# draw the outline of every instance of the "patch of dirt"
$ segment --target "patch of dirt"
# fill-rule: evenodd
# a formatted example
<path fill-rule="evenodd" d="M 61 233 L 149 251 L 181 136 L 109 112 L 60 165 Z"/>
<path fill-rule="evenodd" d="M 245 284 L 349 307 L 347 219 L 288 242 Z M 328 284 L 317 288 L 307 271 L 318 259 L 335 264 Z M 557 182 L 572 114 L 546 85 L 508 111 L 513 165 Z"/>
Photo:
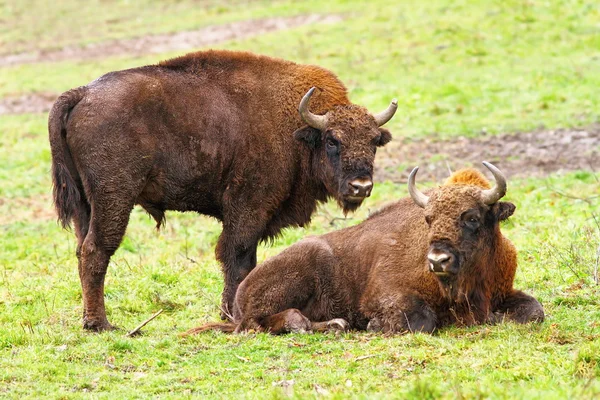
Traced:
<path fill-rule="evenodd" d="M 502 170 L 507 177 L 540 177 L 550 173 L 577 170 L 600 171 L 600 124 L 595 124 L 583 129 L 570 129 L 544 130 L 498 135 L 487 135 L 477 138 L 458 137 L 451 140 L 438 140 L 433 137 L 413 140 L 396 136 L 388 145 L 378 151 L 376 162 L 375 179 L 405 183 L 412 168 L 420 166 L 418 180 L 442 183 L 449 175 L 449 169 L 453 171 L 470 166 L 485 170 L 480 162 L 489 161 Z"/>
<path fill-rule="evenodd" d="M 43 92 L 39 93 L 33 93 L 16 96 L 11 96 L 0 99 L 0 115 L 9 114 L 37 113 L 48 112 L 59 95 L 55 93 L 48 93 Z"/>
<path fill-rule="evenodd" d="M 12 224 L 21 221 L 42 221 L 57 220 L 50 192 L 32 197 L 24 197 L 7 199 L 0 198 L 0 222 L 0 226 Z"/>
<path fill-rule="evenodd" d="M 118 56 L 140 56 L 149 54 L 183 50 L 197 49 L 221 42 L 230 40 L 246 38 L 276 31 L 288 29 L 304 25 L 317 23 L 321 24 L 339 22 L 343 18 L 338 15 L 327 15 L 311 14 L 289 17 L 282 17 L 243 21 L 219 25 L 209 26 L 199 30 L 157 35 L 153 35 L 129 39 L 105 41 L 84 46 L 71 46 L 56 50 L 42 50 L 13 54 L 0 55 L 0 67 L 11 66 L 41 62 L 57 62 L 67 60 L 90 60 Z"/>

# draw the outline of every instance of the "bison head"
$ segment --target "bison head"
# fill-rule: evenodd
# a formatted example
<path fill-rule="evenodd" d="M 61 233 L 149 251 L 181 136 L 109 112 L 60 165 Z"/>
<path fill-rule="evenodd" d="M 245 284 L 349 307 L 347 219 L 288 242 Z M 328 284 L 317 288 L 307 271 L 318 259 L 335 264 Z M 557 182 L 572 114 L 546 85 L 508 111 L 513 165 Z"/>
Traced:
<path fill-rule="evenodd" d="M 397 108 L 397 102 L 395 98 L 386 110 L 376 115 L 371 114 L 363 107 L 351 104 L 334 106 L 323 115 L 317 115 L 309 112 L 309 102 L 316 88 L 311 88 L 300 102 L 299 112 L 303 120 L 308 126 L 297 130 L 294 135 L 296 139 L 306 142 L 312 150 L 315 158 L 313 161 L 320 179 L 327 189 L 328 193 L 336 199 L 345 212 L 352 211 L 359 207 L 363 200 L 370 195 L 373 185 L 373 166 L 377 147 L 385 145 L 392 139 L 389 131 L 380 127 L 392 118 Z"/>
<path fill-rule="evenodd" d="M 496 183 L 492 189 L 484 176 L 476 170 L 470 169 L 458 172 L 449 179 L 450 183 L 433 190 L 426 196 L 415 187 L 415 177 L 419 167 L 414 168 L 409 177 L 408 187 L 410 195 L 416 204 L 423 208 L 428 230 L 429 248 L 427 254 L 429 269 L 445 282 L 451 281 L 462 273 L 469 273 L 474 265 L 484 257 L 492 253 L 499 228 L 499 222 L 508 218 L 515 210 L 514 203 L 498 202 L 506 193 L 506 178 L 493 164 L 482 162 L 493 173 Z M 462 173 L 464 177 L 457 176 Z"/>

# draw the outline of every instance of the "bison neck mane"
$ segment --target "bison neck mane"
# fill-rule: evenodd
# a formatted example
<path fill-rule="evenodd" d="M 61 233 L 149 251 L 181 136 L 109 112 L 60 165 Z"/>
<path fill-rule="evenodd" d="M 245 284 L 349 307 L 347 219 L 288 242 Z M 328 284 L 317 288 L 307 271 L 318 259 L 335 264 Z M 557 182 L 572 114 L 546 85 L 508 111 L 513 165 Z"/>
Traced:
<path fill-rule="evenodd" d="M 491 186 L 489 182 L 481 172 L 473 168 L 465 168 L 455 172 L 445 181 L 444 185 L 469 185 L 476 186 L 480 187 L 484 189 L 489 189 Z"/>

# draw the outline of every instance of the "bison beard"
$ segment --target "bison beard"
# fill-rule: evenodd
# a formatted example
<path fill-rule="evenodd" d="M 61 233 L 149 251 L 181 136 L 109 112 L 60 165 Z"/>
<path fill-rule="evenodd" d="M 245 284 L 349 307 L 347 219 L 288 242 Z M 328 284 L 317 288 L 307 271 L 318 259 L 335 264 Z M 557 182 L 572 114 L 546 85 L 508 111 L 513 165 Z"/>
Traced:
<path fill-rule="evenodd" d="M 48 116 L 55 204 L 62 226 L 74 223 L 84 306 L 83 327 L 98 331 L 112 328 L 106 317 L 104 301 L 104 280 L 110 258 L 121 243 L 133 206 L 139 204 L 156 220 L 158 228 L 163 224 L 165 210 L 194 211 L 217 218 L 224 224 L 215 255 L 222 264 L 225 277 L 223 313 L 230 311 L 237 286 L 256 264 L 256 250 L 258 242 L 274 238 L 284 227 L 307 225 L 318 203 L 334 197 L 346 212 L 355 209 L 370 194 L 376 147 L 385 145 L 392 138 L 388 131 L 380 127 L 392 117 L 397 107 L 395 101 L 382 113 L 372 115 L 364 108 L 349 102 L 344 85 L 330 72 L 321 68 L 241 52 L 207 51 L 191 54 L 155 65 L 110 73 L 83 87 L 68 91 L 59 97 Z"/>
<path fill-rule="evenodd" d="M 473 169 L 462 170 L 452 175 L 444 185 L 425 194 L 417 190 L 415 184 L 416 168 L 408 179 L 411 198 L 403 199 L 377 212 L 359 225 L 317 237 L 302 240 L 254 269 L 241 284 L 235 299 L 234 322 L 224 327 L 210 324 L 190 330 L 186 334 L 218 329 L 227 332 L 238 332 L 250 329 L 278 333 L 297 331 L 353 328 L 387 332 L 432 332 L 449 324 L 467 325 L 510 320 L 520 323 L 544 320 L 542 305 L 534 298 L 512 287 L 517 266 L 515 247 L 501 234 L 499 223 L 511 216 L 515 209 L 513 204 L 499 201 L 506 191 L 506 181 L 501 172 L 491 164 L 484 163 L 497 180 L 493 189 L 481 173 Z"/>

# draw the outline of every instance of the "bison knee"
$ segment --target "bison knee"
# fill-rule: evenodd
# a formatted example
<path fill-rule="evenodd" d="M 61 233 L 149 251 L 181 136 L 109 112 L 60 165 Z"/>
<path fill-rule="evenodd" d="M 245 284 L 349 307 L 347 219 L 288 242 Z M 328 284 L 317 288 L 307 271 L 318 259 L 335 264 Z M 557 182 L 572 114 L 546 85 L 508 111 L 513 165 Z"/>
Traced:
<path fill-rule="evenodd" d="M 495 321 L 506 318 L 518 323 L 543 322 L 545 318 L 543 307 L 535 298 L 520 291 L 516 291 L 509 295 L 495 312 Z"/>
<path fill-rule="evenodd" d="M 367 330 L 373 332 L 398 333 L 408 332 L 415 333 L 413 332 L 433 333 L 437 325 L 437 316 L 433 310 L 428 306 L 420 301 L 416 301 L 412 307 L 405 310 L 395 311 L 389 315 L 385 315 L 372 318 L 367 325 Z"/>
<path fill-rule="evenodd" d="M 545 318 L 544 310 L 541 304 L 534 299 L 530 302 L 519 306 L 514 310 L 508 313 L 509 318 L 518 323 L 522 323 L 523 324 L 533 322 L 543 322 Z"/>
<path fill-rule="evenodd" d="M 380 318 L 376 317 L 371 319 L 368 323 L 367 327 L 367 331 L 372 332 L 379 332 L 383 331 L 384 327 L 383 323 Z"/>
<path fill-rule="evenodd" d="M 437 323 L 437 318 L 435 312 L 427 306 L 423 306 L 418 310 L 414 310 L 412 313 L 408 314 L 405 313 L 408 321 L 408 327 L 411 332 L 433 333 L 436 327 Z"/>

